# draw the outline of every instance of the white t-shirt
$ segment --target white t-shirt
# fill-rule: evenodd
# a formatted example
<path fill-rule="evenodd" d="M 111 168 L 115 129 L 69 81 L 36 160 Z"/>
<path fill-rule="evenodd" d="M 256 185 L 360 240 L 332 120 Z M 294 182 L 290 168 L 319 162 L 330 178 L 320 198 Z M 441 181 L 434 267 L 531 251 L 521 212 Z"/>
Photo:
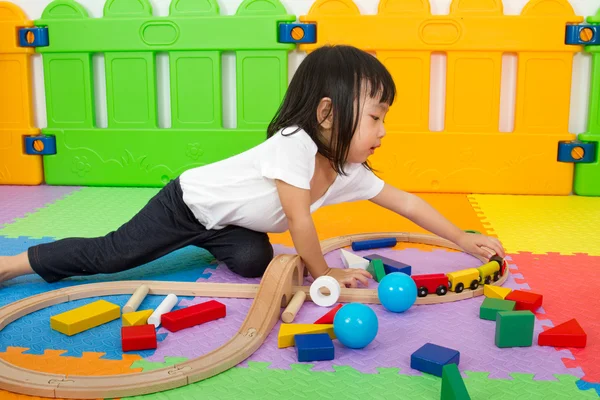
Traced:
<path fill-rule="evenodd" d="M 304 189 L 310 189 L 310 182 L 314 172 L 317 146 L 307 133 L 301 129 L 293 134 L 284 137 L 280 131 L 262 143 L 242 153 L 217 162 L 185 171 L 180 177 L 184 200 L 200 223 L 207 229 L 221 229 L 230 224 L 261 232 L 285 232 L 288 228 L 288 222 L 279 199 L 275 179 L 281 180 L 291 185 Z M 310 212 L 314 212 L 321 206 L 337 203 L 371 199 L 383 189 L 384 182 L 360 164 L 348 164 L 345 168 L 347 176 L 338 175 L 325 194 L 311 205 Z M 296 128 L 285 128 L 284 133 L 288 134 Z"/>

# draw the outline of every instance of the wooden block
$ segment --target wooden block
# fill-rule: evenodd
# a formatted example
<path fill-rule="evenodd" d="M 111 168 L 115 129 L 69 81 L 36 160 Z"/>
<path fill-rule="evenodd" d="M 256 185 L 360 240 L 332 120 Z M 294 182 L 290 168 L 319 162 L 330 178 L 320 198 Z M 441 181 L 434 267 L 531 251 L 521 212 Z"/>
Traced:
<path fill-rule="evenodd" d="M 543 296 L 539 294 L 533 292 L 518 290 L 514 290 L 505 297 L 505 301 L 506 300 L 516 301 L 515 311 L 530 310 L 528 311 L 534 312 L 540 307 L 542 306 Z"/>
<path fill-rule="evenodd" d="M 346 268 L 357 268 L 366 270 L 369 265 L 369 261 L 353 253 L 347 251 L 343 249 L 340 249 L 340 253 L 343 263 Z"/>
<path fill-rule="evenodd" d="M 396 246 L 397 242 L 397 238 L 383 238 L 381 239 L 375 239 L 359 241 L 352 242 L 352 249 L 355 251 L 380 248 L 388 247 L 392 247 Z"/>
<path fill-rule="evenodd" d="M 385 276 L 386 274 L 384 266 L 382 260 L 378 259 L 373 259 L 369 264 L 367 270 L 373 277 L 373 278 L 376 282 L 380 282 Z"/>
<path fill-rule="evenodd" d="M 411 355 L 411 368 L 440 377 L 442 376 L 442 369 L 445 364 L 459 364 L 460 357 L 460 353 L 456 350 L 437 345 L 431 343 L 427 343 Z"/>
<path fill-rule="evenodd" d="M 383 263 L 386 275 L 395 272 L 401 272 L 406 274 L 410 276 L 413 268 L 409 265 L 403 263 L 374 253 L 363 257 L 370 261 L 376 259 L 380 259 Z"/>
<path fill-rule="evenodd" d="M 441 400 L 470 400 L 470 397 L 458 368 L 457 364 L 447 364 L 442 367 L 442 373 Z"/>
<path fill-rule="evenodd" d="M 572 319 L 565 322 L 543 332 L 538 335 L 538 345 L 541 346 L 566 347 L 576 347 L 581 348 L 586 347 L 587 335 L 576 319 Z"/>
<path fill-rule="evenodd" d="M 488 285 L 484 285 L 484 296 L 490 298 L 505 299 L 508 294 L 511 293 L 512 289 L 499 286 Z"/>
<path fill-rule="evenodd" d="M 157 348 L 157 341 L 155 327 L 151 324 L 145 324 L 147 325 L 121 327 L 122 352 L 155 349 Z"/>
<path fill-rule="evenodd" d="M 149 292 L 149 287 L 144 284 L 137 288 L 123 308 L 123 313 L 130 313 L 136 311 L 141 303 Z"/>
<path fill-rule="evenodd" d="M 297 291 L 294 295 L 290 301 L 282 314 L 281 318 L 284 323 L 292 323 L 303 304 L 306 298 L 306 294 L 302 291 Z"/>
<path fill-rule="evenodd" d="M 197 325 L 221 318 L 226 317 L 226 306 L 223 304 L 215 300 L 211 300 L 206 302 L 205 302 L 174 311 L 163 314 L 161 318 L 161 322 L 162 326 L 172 332 L 174 332 Z"/>
<path fill-rule="evenodd" d="M 328 333 L 331 339 L 335 339 L 336 337 L 333 330 L 333 324 L 288 324 L 282 323 L 278 335 L 278 347 L 281 348 L 291 347 L 295 345 L 294 336 L 298 334 L 305 334 Z"/>
<path fill-rule="evenodd" d="M 303 334 L 295 335 L 295 343 L 298 360 L 300 362 L 320 361 L 333 360 L 334 358 L 334 347 L 332 339 L 325 332 L 320 334 Z"/>
<path fill-rule="evenodd" d="M 147 324 L 148 319 L 153 312 L 150 308 L 149 310 L 145 310 L 122 314 L 122 326 L 139 326 Z"/>
<path fill-rule="evenodd" d="M 513 311 L 515 306 L 515 302 L 513 301 L 499 299 L 493 298 L 485 298 L 480 308 L 480 318 L 487 320 L 496 321 L 496 314 L 500 311 Z"/>
<path fill-rule="evenodd" d="M 339 309 L 343 306 L 343 304 L 339 304 L 336 306 L 331 310 L 316 321 L 315 320 L 314 324 L 333 324 L 333 322 L 335 315 Z"/>
<path fill-rule="evenodd" d="M 505 311 L 497 312 L 496 321 L 496 326 L 495 343 L 498 348 L 518 347 L 527 347 L 532 346 L 535 316 L 530 310 L 523 310 L 521 311 Z"/>
<path fill-rule="evenodd" d="M 120 318 L 120 306 L 103 300 L 99 300 L 94 302 L 71 310 L 51 317 L 50 322 L 51 328 L 66 335 L 71 336 L 81 332 L 114 320 Z"/>

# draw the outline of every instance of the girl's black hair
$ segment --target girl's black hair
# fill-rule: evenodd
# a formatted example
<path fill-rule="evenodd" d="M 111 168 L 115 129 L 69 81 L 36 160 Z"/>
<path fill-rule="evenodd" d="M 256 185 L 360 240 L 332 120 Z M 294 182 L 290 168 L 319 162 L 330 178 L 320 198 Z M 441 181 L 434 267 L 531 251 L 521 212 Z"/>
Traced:
<path fill-rule="evenodd" d="M 331 161 L 334 170 L 339 174 L 346 175 L 343 168 L 348 154 L 352 137 L 358 126 L 361 108 L 360 99 L 361 91 L 366 83 L 368 91 L 367 95 L 389 105 L 393 103 L 396 91 L 394 82 L 388 70 L 379 60 L 370 54 L 351 46 L 341 45 L 332 46 L 328 45 L 319 48 L 309 54 L 299 66 L 291 81 L 282 103 L 267 130 L 267 139 L 282 129 L 297 126 L 307 132 L 318 147 L 318 152 Z M 326 143 L 319 130 L 322 121 L 318 121 L 316 111 L 319 103 L 323 97 L 331 98 L 333 117 L 331 146 Z M 363 163 L 366 168 L 371 169 L 367 162 Z M 294 130 L 286 135 L 296 133 Z"/>

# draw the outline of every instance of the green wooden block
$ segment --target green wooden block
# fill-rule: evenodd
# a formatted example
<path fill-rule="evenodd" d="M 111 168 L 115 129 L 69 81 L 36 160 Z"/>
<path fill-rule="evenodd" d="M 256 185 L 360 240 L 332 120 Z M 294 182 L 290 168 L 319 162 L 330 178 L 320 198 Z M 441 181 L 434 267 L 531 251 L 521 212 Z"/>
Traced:
<path fill-rule="evenodd" d="M 368 267 L 367 266 L 367 271 L 371 274 L 376 281 L 376 282 L 380 282 L 386 274 L 385 275 L 385 270 L 384 265 L 381 259 L 375 259 L 371 260 Z"/>
<path fill-rule="evenodd" d="M 470 397 L 456 364 L 445 364 L 442 369 L 442 377 L 441 400 L 470 400 Z"/>
<path fill-rule="evenodd" d="M 495 342 L 496 346 L 501 348 L 516 347 L 528 347 L 532 345 L 533 339 L 534 322 L 535 318 L 533 313 L 528 310 L 523 311 L 503 311 L 497 312 L 496 321 L 496 327 Z"/>
<path fill-rule="evenodd" d="M 492 298 L 485 298 L 480 308 L 480 318 L 487 320 L 495 321 L 497 312 L 502 311 L 513 311 L 515 307 L 516 302 L 507 300 Z"/>

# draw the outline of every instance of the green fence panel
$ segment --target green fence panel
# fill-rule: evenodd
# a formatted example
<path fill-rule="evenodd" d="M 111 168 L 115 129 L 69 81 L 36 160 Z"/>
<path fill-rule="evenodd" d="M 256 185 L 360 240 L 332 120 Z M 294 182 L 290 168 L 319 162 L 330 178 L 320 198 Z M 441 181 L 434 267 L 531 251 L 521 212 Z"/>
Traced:
<path fill-rule="evenodd" d="M 585 50 L 592 54 L 592 68 L 590 90 L 588 129 L 586 133 L 578 136 L 579 140 L 596 143 L 596 155 L 595 160 L 591 163 L 575 163 L 574 193 L 579 195 L 590 196 L 600 196 L 600 90 L 600 45 L 594 45 L 592 46 L 586 46 Z M 588 17 L 587 22 L 594 24 L 600 24 L 600 8 L 595 16 Z"/>
<path fill-rule="evenodd" d="M 48 5 L 36 26 L 48 26 L 50 46 L 36 48 L 44 60 L 49 123 L 42 133 L 56 136 L 57 154 L 44 156 L 45 177 L 48 184 L 135 186 L 162 186 L 187 169 L 215 162 L 239 153 L 265 140 L 266 128 L 282 99 L 287 85 L 287 53 L 296 46 L 277 42 L 278 23 L 296 21 L 296 16 L 288 15 L 279 0 L 245 0 L 234 15 L 220 15 L 217 1 L 172 0 L 169 17 L 155 17 L 149 0 L 107 0 L 102 18 L 90 18 L 84 8 L 73 0 L 56 0 Z M 222 121 L 222 107 L 221 56 L 224 51 L 234 51 L 237 58 L 237 129 L 224 129 Z M 156 53 L 168 53 L 172 127 L 167 129 L 158 128 L 156 77 Z M 92 58 L 94 53 L 103 53 L 105 60 L 108 128 L 95 127 Z"/>

